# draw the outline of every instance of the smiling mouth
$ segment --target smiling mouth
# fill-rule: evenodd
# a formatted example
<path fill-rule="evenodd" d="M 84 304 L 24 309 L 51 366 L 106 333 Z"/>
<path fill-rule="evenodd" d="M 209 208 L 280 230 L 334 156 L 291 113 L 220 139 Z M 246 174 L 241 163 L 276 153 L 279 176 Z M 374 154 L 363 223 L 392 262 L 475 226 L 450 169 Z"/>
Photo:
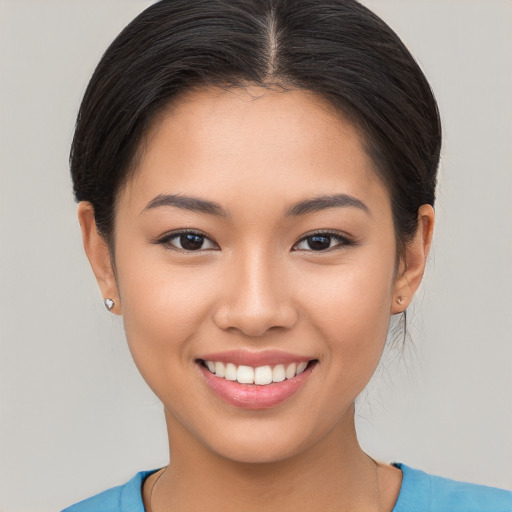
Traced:
<path fill-rule="evenodd" d="M 317 360 L 303 361 L 294 363 L 259 366 L 255 367 L 244 365 L 237 365 L 233 363 L 227 363 L 216 361 L 199 359 L 198 362 L 212 374 L 225 380 L 247 385 L 265 386 L 271 384 L 293 379 L 317 363 Z"/>

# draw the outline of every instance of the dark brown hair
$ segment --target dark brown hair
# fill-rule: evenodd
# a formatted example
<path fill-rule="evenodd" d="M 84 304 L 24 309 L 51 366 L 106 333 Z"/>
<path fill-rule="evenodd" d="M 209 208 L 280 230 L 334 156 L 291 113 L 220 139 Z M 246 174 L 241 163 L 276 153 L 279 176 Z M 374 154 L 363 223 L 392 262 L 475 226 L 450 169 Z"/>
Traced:
<path fill-rule="evenodd" d="M 137 151 L 152 119 L 181 93 L 193 87 L 212 85 L 235 87 L 253 84 L 265 87 L 300 88 L 319 94 L 355 123 L 362 134 L 367 151 L 390 193 L 398 250 L 402 248 L 416 231 L 418 210 L 421 204 L 434 204 L 437 169 L 440 155 L 441 131 L 437 104 L 424 74 L 397 35 L 377 16 L 354 0 L 163 0 L 146 9 L 126 27 L 105 52 L 89 83 L 79 112 L 70 158 L 76 200 L 92 202 L 98 229 L 108 242 L 112 242 L 116 196 L 132 170 Z"/>

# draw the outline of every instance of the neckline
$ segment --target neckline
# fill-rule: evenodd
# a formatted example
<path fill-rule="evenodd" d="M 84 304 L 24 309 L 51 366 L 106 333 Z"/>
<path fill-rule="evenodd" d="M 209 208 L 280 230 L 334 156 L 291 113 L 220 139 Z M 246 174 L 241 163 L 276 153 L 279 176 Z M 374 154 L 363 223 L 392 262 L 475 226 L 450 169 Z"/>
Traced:
<path fill-rule="evenodd" d="M 418 499 L 418 494 L 427 495 L 427 487 L 423 471 L 415 470 L 404 464 L 399 462 L 393 462 L 391 465 L 399 469 L 402 473 L 402 482 L 397 500 L 391 512 L 407 512 Z M 131 482 L 128 483 L 127 494 L 123 493 L 123 497 L 125 497 L 132 503 L 137 502 L 138 508 L 137 512 L 146 512 L 143 502 L 142 495 L 142 487 L 146 479 L 150 476 L 163 468 L 157 468 L 157 469 L 141 471 L 135 475 Z M 411 492 L 411 488 L 414 488 L 414 493 Z"/>

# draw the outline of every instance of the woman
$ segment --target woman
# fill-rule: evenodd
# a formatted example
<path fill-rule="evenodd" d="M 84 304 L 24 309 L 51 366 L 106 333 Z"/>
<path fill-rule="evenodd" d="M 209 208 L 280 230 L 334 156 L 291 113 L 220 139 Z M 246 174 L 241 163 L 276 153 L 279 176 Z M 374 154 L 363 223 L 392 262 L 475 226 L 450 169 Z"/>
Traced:
<path fill-rule="evenodd" d="M 199 509 L 400 511 L 427 510 L 512 510 L 512 493 L 433 477 L 402 464 L 384 464 L 373 459 L 359 447 L 354 424 L 354 401 L 369 381 L 380 359 L 392 316 L 404 314 L 422 280 L 433 232 L 435 187 L 441 140 L 438 108 L 424 75 L 395 34 L 377 17 L 354 1 L 159 1 L 135 19 L 110 46 L 93 75 L 80 110 L 72 149 L 71 166 L 84 246 L 109 311 L 123 316 L 129 348 L 143 377 L 164 405 L 171 455 L 168 467 L 138 474 L 129 482 L 66 510 L 162 511 Z"/>

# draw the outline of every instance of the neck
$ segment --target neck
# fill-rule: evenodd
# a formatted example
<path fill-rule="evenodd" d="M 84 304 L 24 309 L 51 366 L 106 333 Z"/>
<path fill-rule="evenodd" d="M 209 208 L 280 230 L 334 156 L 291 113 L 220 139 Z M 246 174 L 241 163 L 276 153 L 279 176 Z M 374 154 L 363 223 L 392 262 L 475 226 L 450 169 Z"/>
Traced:
<path fill-rule="evenodd" d="M 243 509 L 254 511 L 283 510 L 293 510 L 298 512 L 315 510 L 330 511 L 380 511 L 379 477 L 379 466 L 362 451 L 357 440 L 352 407 L 343 421 L 324 438 L 313 446 L 284 460 L 266 463 L 246 463 L 229 460 L 213 452 L 196 440 L 178 424 L 171 414 L 166 411 L 169 441 L 172 453 L 171 463 L 164 472 L 158 475 L 158 485 L 153 486 L 157 478 L 149 485 L 153 488 L 145 492 L 147 512 L 164 512 L 170 510 L 190 511 L 204 509 L 227 512 Z"/>

